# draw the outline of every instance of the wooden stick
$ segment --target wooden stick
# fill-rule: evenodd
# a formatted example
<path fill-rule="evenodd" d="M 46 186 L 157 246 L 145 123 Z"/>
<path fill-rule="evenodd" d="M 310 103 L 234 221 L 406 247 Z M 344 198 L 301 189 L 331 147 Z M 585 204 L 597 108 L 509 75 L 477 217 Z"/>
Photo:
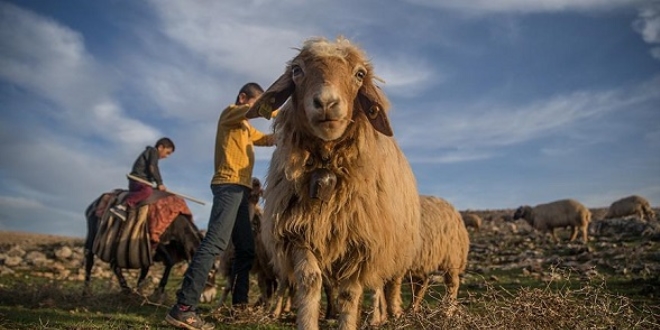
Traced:
<path fill-rule="evenodd" d="M 202 205 L 205 205 L 205 202 L 199 200 L 189 196 L 169 190 L 165 190 L 170 193 L 181 197 Z M 132 180 L 143 183 L 149 185 L 153 187 L 153 183 L 143 179 L 139 177 L 134 176 L 130 174 L 127 174 L 127 177 Z"/>

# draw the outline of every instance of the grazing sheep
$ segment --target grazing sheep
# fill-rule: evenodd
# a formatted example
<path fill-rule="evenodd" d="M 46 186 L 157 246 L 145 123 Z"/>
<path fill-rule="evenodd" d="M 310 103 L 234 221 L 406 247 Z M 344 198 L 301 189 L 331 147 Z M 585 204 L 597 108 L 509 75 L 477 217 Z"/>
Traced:
<path fill-rule="evenodd" d="M 632 215 L 638 216 L 641 219 L 645 219 L 652 222 L 655 218 L 655 215 L 648 201 L 642 197 L 637 195 L 633 195 L 618 200 L 612 203 L 608 210 L 607 214 L 605 215 L 604 219 L 620 218 Z"/>
<path fill-rule="evenodd" d="M 520 206 L 514 213 L 513 220 L 523 219 L 534 228 L 543 232 L 550 232 L 555 242 L 559 242 L 555 232 L 555 228 L 572 227 L 571 241 L 576 239 L 579 230 L 582 231 L 582 237 L 585 244 L 588 240 L 587 231 L 591 217 L 590 211 L 583 205 L 577 201 L 572 199 L 567 199 L 538 205 L 533 208 L 529 206 Z"/>
<path fill-rule="evenodd" d="M 376 78 L 366 53 L 340 36 L 334 43 L 321 38 L 307 40 L 298 54 L 288 64 L 284 73 L 261 97 L 245 115 L 249 118 L 259 115 L 268 117 L 274 108 L 282 107 L 273 124 L 277 139 L 266 180 L 264 217 L 262 225 L 262 239 L 273 255 L 274 267 L 281 277 L 291 273 L 296 290 L 297 323 L 298 329 L 318 329 L 321 289 L 324 277 L 338 286 L 337 305 L 339 329 L 357 329 L 359 307 L 364 288 L 379 288 L 387 279 L 401 279 L 410 266 L 419 241 L 419 198 L 413 173 L 407 160 L 394 139 L 387 114 L 388 100 L 374 82 Z"/>
<path fill-rule="evenodd" d="M 461 216 L 464 223 L 466 227 L 471 227 L 477 229 L 475 230 L 479 230 L 482 224 L 482 219 L 478 215 L 471 213 L 461 213 Z"/>
<path fill-rule="evenodd" d="M 412 299 L 407 309 L 418 312 L 429 285 L 431 274 L 443 274 L 446 290 L 446 296 L 451 303 L 456 302 L 460 282 L 459 275 L 466 269 L 470 241 L 467 231 L 460 214 L 451 204 L 443 199 L 432 196 L 422 196 L 420 198 L 421 210 L 421 223 L 420 230 L 422 243 L 416 254 L 414 261 L 406 277 L 411 280 L 412 290 Z M 382 297 L 383 293 L 377 291 L 375 295 L 371 325 L 382 324 L 386 318 L 384 299 L 389 306 L 397 297 L 388 292 L 387 297 Z"/>

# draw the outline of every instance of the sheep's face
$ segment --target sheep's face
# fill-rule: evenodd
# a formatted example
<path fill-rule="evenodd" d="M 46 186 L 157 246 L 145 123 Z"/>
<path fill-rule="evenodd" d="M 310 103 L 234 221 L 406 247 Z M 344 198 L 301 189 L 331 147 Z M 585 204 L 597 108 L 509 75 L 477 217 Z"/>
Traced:
<path fill-rule="evenodd" d="M 344 57 L 339 55 L 325 56 L 315 56 L 304 51 L 290 63 L 289 69 L 295 86 L 294 96 L 298 109 L 303 111 L 312 134 L 325 141 L 335 140 L 341 137 L 352 120 L 354 102 L 368 72 L 367 66 L 353 56 L 352 60 L 347 57 L 354 54 L 348 54 Z"/>
<path fill-rule="evenodd" d="M 291 96 L 291 112 L 285 117 L 297 123 L 295 129 L 304 131 L 324 141 L 333 141 L 342 137 L 351 123 L 357 120 L 367 120 L 375 130 L 387 136 L 393 135 L 387 114 L 389 103 L 386 97 L 374 82 L 373 70 L 364 52 L 340 36 L 334 43 L 321 38 L 314 38 L 306 41 L 299 54 L 290 62 L 285 71 L 262 95 L 246 113 L 246 117 L 251 118 L 259 116 L 270 118 L 273 111 L 284 104 L 287 99 Z"/>

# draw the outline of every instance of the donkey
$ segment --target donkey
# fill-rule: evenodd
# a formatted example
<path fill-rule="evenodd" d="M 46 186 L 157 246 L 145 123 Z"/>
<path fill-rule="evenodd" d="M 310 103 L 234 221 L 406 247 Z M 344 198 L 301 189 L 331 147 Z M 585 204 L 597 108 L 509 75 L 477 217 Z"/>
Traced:
<path fill-rule="evenodd" d="M 193 222 L 185 215 L 179 213 L 169 226 L 160 236 L 160 242 L 156 245 L 153 255 L 153 262 L 162 262 L 165 266 L 164 272 L 158 285 L 153 294 L 158 300 L 164 299 L 164 293 L 172 267 L 176 264 L 182 261 L 189 262 L 203 239 L 203 235 Z M 91 280 L 91 272 L 94 262 L 95 255 L 93 251 L 93 246 L 101 220 L 95 211 L 100 203 L 108 202 L 103 200 L 103 194 L 89 205 L 85 212 L 87 220 L 88 231 L 85 246 L 85 285 L 84 294 L 90 294 L 90 289 L 89 284 Z M 122 269 L 118 266 L 116 262 L 111 261 L 110 266 L 116 276 L 123 291 L 127 293 L 131 291 L 122 273 Z M 142 266 L 138 280 L 137 287 L 141 287 L 148 273 L 150 265 Z"/>

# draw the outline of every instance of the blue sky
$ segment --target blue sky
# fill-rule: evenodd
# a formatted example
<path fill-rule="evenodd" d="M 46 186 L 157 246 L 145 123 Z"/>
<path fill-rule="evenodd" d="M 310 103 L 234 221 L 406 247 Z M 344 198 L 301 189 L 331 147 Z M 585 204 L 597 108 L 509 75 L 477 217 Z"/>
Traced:
<path fill-rule="evenodd" d="M 234 101 L 238 88 L 248 80 L 267 87 L 278 77 L 304 40 L 317 35 L 332 39 L 341 34 L 365 48 L 392 104 L 390 115 L 396 137 L 410 161 L 418 181 L 420 193 L 444 197 L 460 209 L 498 209 L 537 204 L 564 198 L 575 198 L 589 207 L 607 206 L 616 199 L 633 194 L 643 195 L 655 206 L 660 206 L 660 5 L 657 1 L 591 0 L 528 0 L 286 1 L 129 1 L 0 1 L 0 230 L 16 230 L 84 237 L 86 231 L 83 213 L 86 206 L 103 192 L 127 186 L 125 177 L 138 153 L 164 135 L 173 138 L 178 150 L 159 164 L 168 188 L 210 202 L 205 206 L 188 203 L 199 226 L 205 229 L 210 209 L 213 148 L 217 118 L 224 107 Z M 264 179 L 272 148 L 259 148 L 254 175 Z M 254 125 L 266 132 L 269 122 L 259 118 Z"/>

